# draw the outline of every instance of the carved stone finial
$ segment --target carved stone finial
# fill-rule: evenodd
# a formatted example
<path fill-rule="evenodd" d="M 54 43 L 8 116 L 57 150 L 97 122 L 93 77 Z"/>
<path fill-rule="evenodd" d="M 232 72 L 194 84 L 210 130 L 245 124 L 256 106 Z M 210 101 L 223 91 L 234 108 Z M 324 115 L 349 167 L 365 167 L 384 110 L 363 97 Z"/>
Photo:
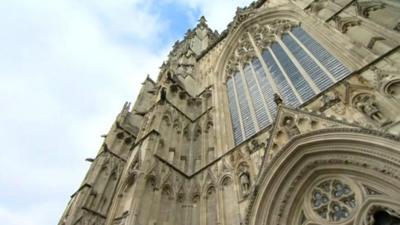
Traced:
<path fill-rule="evenodd" d="M 283 102 L 283 101 L 279 94 L 275 93 L 274 94 L 274 101 L 278 106 L 282 104 Z"/>
<path fill-rule="evenodd" d="M 161 101 L 165 101 L 166 99 L 166 88 L 164 87 L 162 87 L 160 97 Z"/>
<path fill-rule="evenodd" d="M 202 25 L 207 26 L 207 21 L 205 17 L 204 16 L 201 16 L 200 20 L 199 18 L 199 24 Z"/>

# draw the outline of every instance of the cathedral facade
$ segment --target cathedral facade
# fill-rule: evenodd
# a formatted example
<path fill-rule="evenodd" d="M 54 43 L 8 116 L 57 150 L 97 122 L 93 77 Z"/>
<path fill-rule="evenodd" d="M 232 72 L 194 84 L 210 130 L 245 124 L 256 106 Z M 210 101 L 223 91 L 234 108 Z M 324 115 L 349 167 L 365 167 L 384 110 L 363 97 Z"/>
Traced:
<path fill-rule="evenodd" d="M 225 31 L 220 34 L 209 28 L 203 16 L 196 27 L 187 31 L 184 39 L 175 43 L 167 61 L 162 64 L 157 81 L 146 78 L 135 104 L 126 103 L 105 138 L 101 147 L 81 185 L 72 196 L 58 225 L 326 225 L 400 225 L 400 2 L 395 0 L 258 0 L 246 7 L 237 9 L 236 15 Z"/>

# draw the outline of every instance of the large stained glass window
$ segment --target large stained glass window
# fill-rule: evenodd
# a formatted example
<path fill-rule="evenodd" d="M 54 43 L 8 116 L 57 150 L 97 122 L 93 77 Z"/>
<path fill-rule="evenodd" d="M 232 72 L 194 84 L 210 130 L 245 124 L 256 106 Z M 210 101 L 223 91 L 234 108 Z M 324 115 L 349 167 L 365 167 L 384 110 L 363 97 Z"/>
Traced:
<path fill-rule="evenodd" d="M 239 144 L 252 136 L 260 130 L 265 128 L 272 124 L 277 112 L 277 107 L 273 100 L 275 93 L 279 94 L 282 98 L 285 104 L 293 107 L 297 107 L 309 100 L 319 93 L 325 90 L 337 82 L 350 74 L 350 70 L 341 62 L 331 54 L 319 43 L 303 30 L 300 26 L 296 26 L 280 36 L 276 36 L 276 41 L 269 45 L 259 50 L 261 57 L 254 53 L 254 57 L 247 62 L 241 62 L 234 73 L 230 75 L 226 83 L 230 113 L 232 122 L 235 145 Z"/>

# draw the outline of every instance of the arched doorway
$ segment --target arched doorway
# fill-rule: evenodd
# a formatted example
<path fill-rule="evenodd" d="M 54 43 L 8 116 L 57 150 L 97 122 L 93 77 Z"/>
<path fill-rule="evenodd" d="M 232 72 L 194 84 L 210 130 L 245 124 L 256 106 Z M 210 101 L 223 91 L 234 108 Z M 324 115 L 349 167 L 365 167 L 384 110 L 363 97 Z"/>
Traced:
<path fill-rule="evenodd" d="M 370 131 L 339 128 L 337 129 L 321 130 L 298 136 L 289 142 L 262 171 L 258 180 L 258 193 L 254 195 L 248 214 L 247 221 L 250 225 L 323 225 L 327 224 L 346 225 L 371 225 L 390 224 L 394 224 L 398 221 L 400 210 L 400 143 L 398 138 L 383 135 Z"/>

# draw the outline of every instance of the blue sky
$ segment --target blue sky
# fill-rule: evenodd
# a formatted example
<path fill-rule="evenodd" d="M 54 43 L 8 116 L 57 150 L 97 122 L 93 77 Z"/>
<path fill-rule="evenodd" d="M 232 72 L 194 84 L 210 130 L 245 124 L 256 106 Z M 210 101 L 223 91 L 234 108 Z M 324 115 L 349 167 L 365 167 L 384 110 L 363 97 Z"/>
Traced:
<path fill-rule="evenodd" d="M 100 135 L 106 133 L 125 101 L 134 101 L 142 82 L 148 73 L 156 80 L 159 68 L 175 40 L 182 38 L 187 29 L 195 26 L 199 17 L 205 15 L 211 27 L 221 32 L 231 20 L 237 7 L 249 4 L 251 0 L 75 0 L 0 0 L 0 62 L 0 138 L 2 146 L 0 150 L 0 220 L 2 225 L 53 225 L 57 223 L 71 195 L 79 186 L 90 164 L 83 160 L 88 157 L 94 157 L 102 142 Z"/>

